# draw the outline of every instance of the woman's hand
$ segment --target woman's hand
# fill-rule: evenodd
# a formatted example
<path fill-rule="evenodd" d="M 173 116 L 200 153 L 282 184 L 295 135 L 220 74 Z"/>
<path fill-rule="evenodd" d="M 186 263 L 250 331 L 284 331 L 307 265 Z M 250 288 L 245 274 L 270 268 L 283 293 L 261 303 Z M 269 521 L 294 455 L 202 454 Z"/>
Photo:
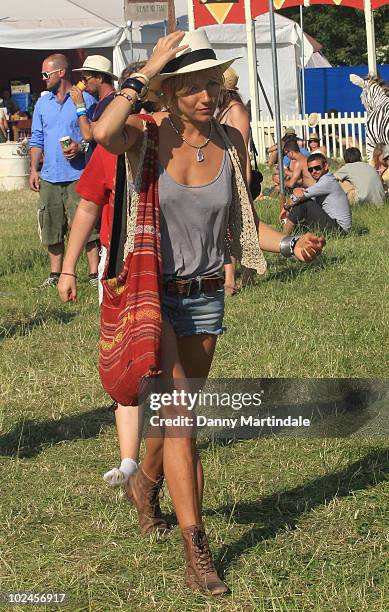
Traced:
<path fill-rule="evenodd" d="M 70 301 L 72 302 L 76 302 L 77 296 L 77 286 L 76 277 L 72 275 L 65 274 L 61 274 L 57 287 L 57 288 L 61 301 L 65 303 Z"/>
<path fill-rule="evenodd" d="M 294 255 L 299 261 L 309 262 L 316 258 L 322 251 L 326 243 L 325 238 L 320 238 L 315 235 L 311 233 L 306 233 L 299 239 L 295 245 L 294 250 Z"/>
<path fill-rule="evenodd" d="M 188 48 L 188 45 L 178 46 L 186 33 L 181 31 L 176 31 L 165 37 L 159 39 L 150 58 L 140 72 L 150 79 L 158 75 L 164 66 L 171 60 L 175 58 L 178 52 Z"/>
<path fill-rule="evenodd" d="M 70 97 L 75 105 L 84 103 L 84 99 L 82 93 L 78 87 L 74 85 L 70 91 Z"/>

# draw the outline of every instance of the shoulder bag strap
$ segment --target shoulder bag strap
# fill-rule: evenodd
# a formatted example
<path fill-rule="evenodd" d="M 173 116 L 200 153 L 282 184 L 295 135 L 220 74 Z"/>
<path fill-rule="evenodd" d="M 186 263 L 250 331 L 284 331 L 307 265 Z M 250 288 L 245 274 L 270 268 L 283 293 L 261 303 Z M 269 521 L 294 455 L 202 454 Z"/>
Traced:
<path fill-rule="evenodd" d="M 120 272 L 123 265 L 123 260 L 124 246 L 126 235 L 127 205 L 127 186 L 125 164 L 125 154 L 121 154 L 117 158 L 114 203 L 113 217 L 109 257 L 107 273 L 107 278 L 115 278 Z"/>

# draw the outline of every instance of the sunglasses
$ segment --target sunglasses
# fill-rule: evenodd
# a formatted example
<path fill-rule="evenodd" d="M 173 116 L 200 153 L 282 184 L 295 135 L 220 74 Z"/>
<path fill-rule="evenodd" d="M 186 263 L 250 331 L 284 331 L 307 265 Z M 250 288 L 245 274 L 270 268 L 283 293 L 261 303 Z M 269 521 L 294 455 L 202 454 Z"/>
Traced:
<path fill-rule="evenodd" d="M 89 80 L 93 78 L 95 78 L 95 76 L 93 75 L 89 76 L 81 76 L 81 81 L 85 83 L 88 83 Z"/>
<path fill-rule="evenodd" d="M 319 143 L 319 140 L 317 139 L 310 139 L 309 138 L 308 143 L 310 143 L 314 142 Z"/>
<path fill-rule="evenodd" d="M 314 172 L 318 172 L 322 170 L 322 165 L 315 165 L 317 166 L 308 167 L 308 172 L 312 174 Z"/>
<path fill-rule="evenodd" d="M 41 72 L 42 78 L 44 80 L 48 80 L 52 74 L 53 74 L 62 70 L 63 69 L 55 69 L 57 70 L 49 71 L 45 71 Z"/>

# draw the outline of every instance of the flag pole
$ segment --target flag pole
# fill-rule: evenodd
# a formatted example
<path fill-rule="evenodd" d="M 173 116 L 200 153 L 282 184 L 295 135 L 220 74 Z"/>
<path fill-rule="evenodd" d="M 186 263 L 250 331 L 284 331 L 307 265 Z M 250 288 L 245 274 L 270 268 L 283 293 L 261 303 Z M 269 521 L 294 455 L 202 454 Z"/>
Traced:
<path fill-rule="evenodd" d="M 269 8 L 270 29 L 271 37 L 272 64 L 273 78 L 274 102 L 276 129 L 276 136 L 278 160 L 278 165 L 280 194 L 285 194 L 285 184 L 283 172 L 283 161 L 281 137 L 281 125 L 280 102 L 279 91 L 278 68 L 276 42 L 276 37 L 275 24 L 273 0 L 268 0 Z"/>
<path fill-rule="evenodd" d="M 300 19 L 301 41 L 301 98 L 302 96 L 301 103 L 301 113 L 304 119 L 305 118 L 306 110 L 305 87 L 305 69 L 304 46 L 304 35 L 303 12 L 303 7 L 304 6 L 300 5 Z"/>
<path fill-rule="evenodd" d="M 259 151 L 259 124 L 259 101 L 257 77 L 257 63 L 255 37 L 255 22 L 252 18 L 251 5 L 251 0 L 244 0 L 246 31 L 249 84 L 251 111 L 251 119 L 252 135 L 257 151 Z"/>
<path fill-rule="evenodd" d="M 369 74 L 376 75 L 377 73 L 376 53 L 375 42 L 374 15 L 371 6 L 371 0 L 364 0 L 364 9 L 366 32 L 367 44 L 368 66 Z"/>
<path fill-rule="evenodd" d="M 195 30 L 194 9 L 194 0 L 188 0 L 187 3 L 188 24 L 188 28 L 190 32 L 191 31 Z"/>
<path fill-rule="evenodd" d="M 176 20 L 175 9 L 174 0 L 167 0 L 168 4 L 168 32 L 171 33 L 176 31 Z"/>

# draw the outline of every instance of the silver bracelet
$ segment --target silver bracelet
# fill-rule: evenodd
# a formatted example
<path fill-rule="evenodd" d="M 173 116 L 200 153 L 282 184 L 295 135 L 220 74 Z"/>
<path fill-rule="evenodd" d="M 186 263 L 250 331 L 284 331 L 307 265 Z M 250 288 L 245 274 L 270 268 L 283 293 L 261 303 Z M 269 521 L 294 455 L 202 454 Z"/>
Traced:
<path fill-rule="evenodd" d="M 294 254 L 294 249 L 297 242 L 301 237 L 300 235 L 296 235 L 294 236 L 286 236 L 281 239 L 280 244 L 280 253 L 283 257 L 288 258 L 292 257 Z"/>

